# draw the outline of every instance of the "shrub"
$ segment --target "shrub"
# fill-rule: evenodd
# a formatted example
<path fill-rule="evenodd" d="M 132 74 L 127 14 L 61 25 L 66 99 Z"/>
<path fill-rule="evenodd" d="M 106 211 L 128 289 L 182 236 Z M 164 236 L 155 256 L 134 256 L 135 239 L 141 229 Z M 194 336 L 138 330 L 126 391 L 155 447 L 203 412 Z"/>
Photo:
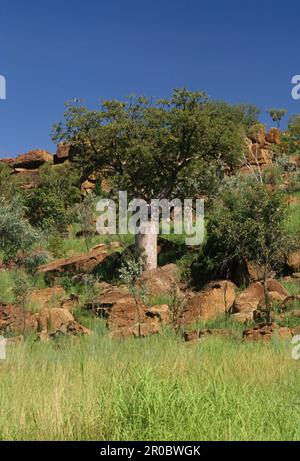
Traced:
<path fill-rule="evenodd" d="M 67 163 L 66 164 L 53 166 L 47 164 L 40 168 L 40 178 L 38 187 L 28 193 L 25 200 L 28 211 L 27 215 L 32 225 L 45 230 L 65 232 L 69 223 L 71 222 L 71 208 L 80 198 L 79 180 L 77 174 L 71 165 Z"/>
<path fill-rule="evenodd" d="M 24 251 L 29 249 L 38 238 L 37 232 L 33 229 L 28 221 L 25 217 L 25 209 L 19 199 L 15 198 L 11 201 L 7 201 L 3 196 L 0 200 L 0 250 L 3 251 L 5 260 L 12 259 L 19 250 Z"/>

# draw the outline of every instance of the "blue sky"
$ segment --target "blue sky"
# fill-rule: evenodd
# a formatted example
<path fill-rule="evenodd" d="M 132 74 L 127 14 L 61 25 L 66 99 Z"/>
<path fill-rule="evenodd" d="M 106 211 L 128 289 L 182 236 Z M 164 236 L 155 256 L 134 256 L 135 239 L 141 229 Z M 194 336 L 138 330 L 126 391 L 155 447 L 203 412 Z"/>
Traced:
<path fill-rule="evenodd" d="M 185 86 L 194 90 L 204 90 L 213 98 L 235 103 L 255 103 L 264 111 L 270 107 L 286 107 L 290 114 L 300 112 L 300 102 L 291 98 L 291 79 L 294 74 L 300 74 L 300 50 L 299 45 L 300 1 L 252 0 L 128 0 L 53 0 L 49 1 L 33 0 L 0 0 L 0 74 L 5 76 L 7 83 L 7 101 L 0 100 L 0 156 L 10 156 L 25 152 L 33 148 L 44 148 L 55 152 L 50 136 L 51 126 L 62 118 L 65 101 L 78 97 L 83 98 L 88 106 L 95 107 L 99 98 L 121 98 L 132 93 L 158 97 L 169 96 L 172 88 Z M 262 114 L 262 121 L 267 120 L 266 114 Z"/>

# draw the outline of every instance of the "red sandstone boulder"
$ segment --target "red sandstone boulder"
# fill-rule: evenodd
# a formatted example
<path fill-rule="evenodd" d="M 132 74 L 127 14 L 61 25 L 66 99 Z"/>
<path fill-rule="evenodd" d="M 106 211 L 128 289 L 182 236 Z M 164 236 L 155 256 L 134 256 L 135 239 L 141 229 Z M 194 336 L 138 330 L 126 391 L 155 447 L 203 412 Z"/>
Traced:
<path fill-rule="evenodd" d="M 0 330 L 1 334 L 21 334 L 27 331 L 31 331 L 36 332 L 38 328 L 37 316 L 31 312 L 21 308 L 21 307 L 15 305 L 0 303 Z"/>
<path fill-rule="evenodd" d="M 229 329 L 226 329 L 217 328 L 213 329 L 192 330 L 184 332 L 184 340 L 187 342 L 194 342 L 206 337 L 216 337 L 229 338 L 233 336 L 234 336 L 233 331 Z"/>
<path fill-rule="evenodd" d="M 13 164 L 14 168 L 19 168 L 34 169 L 38 168 L 45 163 L 52 162 L 53 162 L 53 155 L 48 152 L 44 150 L 38 149 L 30 151 L 28 153 L 17 156 Z"/>
<path fill-rule="evenodd" d="M 219 314 L 224 314 L 230 310 L 234 304 L 235 300 L 235 294 L 236 286 L 230 281 L 223 280 L 210 283 L 200 292 L 191 297 L 187 302 L 180 319 L 180 323 L 185 324 L 189 324 L 201 320 L 206 321 L 216 317 Z"/>
<path fill-rule="evenodd" d="M 157 318 L 160 324 L 165 325 L 163 326 L 170 325 L 172 322 L 172 316 L 171 311 L 168 305 L 164 304 L 166 305 L 159 305 L 153 306 L 146 311 L 146 315 L 149 317 L 153 318 Z"/>
<path fill-rule="evenodd" d="M 61 335 L 87 335 L 92 334 L 90 330 L 77 323 L 71 313 L 65 309 L 59 308 L 45 308 L 40 311 L 38 318 L 38 328 L 41 335 L 40 339 L 47 339 L 47 334 L 50 337 L 55 337 Z"/>
<path fill-rule="evenodd" d="M 281 134 L 279 129 L 274 127 L 269 130 L 269 133 L 266 134 L 266 141 L 270 143 L 273 143 L 279 145 L 281 144 Z"/>
<path fill-rule="evenodd" d="M 58 275 L 62 273 L 74 274 L 79 273 L 88 273 L 92 272 L 95 267 L 100 263 L 106 259 L 112 252 L 120 248 L 120 244 L 117 242 L 113 242 L 109 244 L 100 244 L 93 248 L 88 252 L 83 254 L 57 260 L 45 265 L 40 266 L 38 269 L 38 273 L 44 273 L 49 275 L 54 276 Z"/>
<path fill-rule="evenodd" d="M 252 284 L 241 293 L 237 296 L 234 305 L 234 312 L 252 313 L 264 304 L 264 288 L 262 282 L 256 282 Z M 284 301 L 288 294 L 284 287 L 275 279 L 269 279 L 267 282 L 267 287 L 270 301 L 276 301 L 280 300 Z"/>
<path fill-rule="evenodd" d="M 159 333 L 159 327 L 157 319 L 150 322 L 140 324 L 136 324 L 130 327 L 123 327 L 112 331 L 109 335 L 110 338 L 115 339 L 138 338 L 144 338 Z"/>
<path fill-rule="evenodd" d="M 289 254 L 287 261 L 287 265 L 295 272 L 296 272 L 300 271 L 300 250 L 297 250 Z"/>
<path fill-rule="evenodd" d="M 14 174 L 15 174 L 22 189 L 32 189 L 38 186 L 40 177 L 39 170 L 39 169 L 14 168 Z"/>
<path fill-rule="evenodd" d="M 259 164 L 260 165 L 272 164 L 273 158 L 273 152 L 270 150 L 261 147 L 259 144 L 255 143 L 252 147 L 252 153 L 251 157 L 248 158 L 248 160 L 251 164 L 255 165 Z"/>
<path fill-rule="evenodd" d="M 257 124 L 253 126 L 252 126 L 249 131 L 248 136 L 252 142 L 257 143 L 261 146 L 263 146 L 265 142 L 265 138 L 266 134 L 265 126 L 262 124 Z"/>
<path fill-rule="evenodd" d="M 177 285 L 178 281 L 177 265 L 173 264 L 167 264 L 167 265 L 150 270 L 144 272 L 141 277 L 141 283 L 145 285 L 150 296 L 154 296 L 166 294 L 170 293 Z M 179 288 L 178 293 L 179 295 Z"/>
<path fill-rule="evenodd" d="M 243 333 L 243 341 L 269 341 L 275 336 L 285 339 L 290 339 L 292 335 L 291 329 L 286 327 L 280 327 L 276 324 L 269 325 L 261 325 L 257 327 L 245 330 Z"/>
<path fill-rule="evenodd" d="M 110 331 L 110 337 L 115 338 L 136 337 L 138 336 L 143 337 L 151 334 L 155 334 L 159 332 L 159 324 L 166 321 L 168 312 L 160 306 L 152 310 L 147 307 L 142 301 L 136 299 L 130 294 L 125 286 L 118 287 L 105 284 L 104 293 L 97 296 L 86 303 L 85 308 L 93 312 L 98 316 L 107 318 L 107 326 Z"/>
<path fill-rule="evenodd" d="M 60 143 L 57 147 L 57 151 L 53 158 L 54 162 L 54 164 L 59 164 L 64 162 L 69 159 L 69 154 L 71 146 L 69 143 Z"/>
<path fill-rule="evenodd" d="M 66 293 L 62 287 L 50 287 L 42 289 L 33 291 L 29 294 L 28 299 L 29 304 L 33 304 L 40 308 L 49 307 L 60 307 L 62 300 L 67 297 Z"/>

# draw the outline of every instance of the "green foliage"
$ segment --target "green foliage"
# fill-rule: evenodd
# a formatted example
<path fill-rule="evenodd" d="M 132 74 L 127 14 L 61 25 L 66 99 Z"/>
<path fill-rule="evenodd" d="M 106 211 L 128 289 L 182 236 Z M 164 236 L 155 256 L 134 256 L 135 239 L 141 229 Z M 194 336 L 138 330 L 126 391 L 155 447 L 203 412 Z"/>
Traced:
<path fill-rule="evenodd" d="M 75 221 L 79 226 L 79 231 L 83 236 L 85 240 L 86 245 L 86 249 L 89 250 L 91 246 L 92 237 L 95 236 L 96 229 L 95 222 L 96 210 L 97 196 L 91 193 L 86 196 L 81 202 L 76 205 L 74 209 Z"/>
<path fill-rule="evenodd" d="M 145 287 L 141 284 L 139 284 L 140 278 L 143 272 L 145 263 L 144 259 L 140 256 L 134 256 L 134 254 L 131 258 L 127 258 L 123 263 L 119 271 L 120 280 L 125 283 L 128 288 L 130 292 L 134 297 L 136 299 L 141 298 L 139 299 L 144 299 L 146 295 Z"/>
<path fill-rule="evenodd" d="M 29 191 L 25 198 L 25 202 L 28 209 L 27 215 L 32 225 L 48 231 L 58 231 L 65 232 L 68 224 L 71 222 L 71 217 L 70 208 L 80 199 L 79 178 L 74 168 L 68 163 L 53 166 L 46 164 L 40 168 L 40 181 L 38 187 Z"/>
<path fill-rule="evenodd" d="M 287 110 L 285 109 L 278 109 L 272 108 L 267 111 L 271 118 L 273 122 L 277 122 L 277 124 L 278 128 L 279 128 L 281 120 L 285 115 L 287 112 Z"/>
<path fill-rule="evenodd" d="M 44 251 L 33 251 L 26 255 L 25 256 L 22 262 L 29 274 L 34 274 L 39 266 L 47 263 L 48 261 L 48 256 L 46 252 Z"/>
<path fill-rule="evenodd" d="M 191 282 L 192 274 L 192 265 L 196 260 L 198 256 L 199 258 L 199 254 L 195 251 L 196 252 L 190 252 L 186 254 L 179 260 L 177 264 L 180 280 L 186 283 L 190 283 Z"/>
<path fill-rule="evenodd" d="M 172 333 L 154 336 L 142 341 L 112 341 L 105 336 L 105 322 L 84 317 L 85 322 L 95 333 L 76 342 L 71 338 L 46 343 L 36 342 L 30 339 L 8 350 L 7 359 L 1 363 L 1 390 L 0 440 L 94 440 L 98 441 L 115 440 L 121 441 L 136 440 L 199 440 L 234 441 L 299 440 L 300 415 L 299 410 L 299 361 L 292 360 L 290 341 L 273 341 L 269 344 L 263 343 L 241 343 L 240 339 L 205 338 L 198 344 L 188 346 L 179 337 Z M 23 398 L 10 398 L 16 394 Z M 80 417 L 75 417 L 80 409 Z"/>
<path fill-rule="evenodd" d="M 1 270 L 0 273 L 0 302 L 4 302 L 9 303 L 14 301 L 13 291 L 13 287 L 14 285 L 12 273 L 6 270 Z"/>
<path fill-rule="evenodd" d="M 289 118 L 288 125 L 288 129 L 284 134 L 282 138 L 283 145 L 285 150 L 288 154 L 299 154 L 300 148 L 300 114 L 295 114 Z"/>
<path fill-rule="evenodd" d="M 259 118 L 260 111 L 255 105 L 251 104 L 239 104 L 235 106 L 238 111 L 241 115 L 241 121 L 245 126 L 248 129 L 252 126 L 258 123 L 259 123 L 258 116 Z"/>
<path fill-rule="evenodd" d="M 25 251 L 29 249 L 38 238 L 38 234 L 31 226 L 25 216 L 25 209 L 20 200 L 16 197 L 10 201 L 5 199 L 4 197 L 0 197 L 0 250 L 4 253 L 5 259 L 12 259 L 18 251 Z"/>
<path fill-rule="evenodd" d="M 185 89 L 176 89 L 169 100 L 149 101 L 145 97 L 130 98 L 124 102 L 116 101 L 103 101 L 99 111 L 90 111 L 83 107 L 69 105 L 65 114 L 65 120 L 54 128 L 54 140 L 71 142 L 73 147 L 71 153 L 72 159 L 85 178 L 92 171 L 105 169 L 116 189 L 128 191 L 131 195 L 148 200 L 153 197 L 171 197 L 176 189 L 176 194 L 186 194 L 184 178 L 189 178 L 189 187 L 195 189 L 197 185 L 203 189 L 204 166 L 217 164 L 218 168 L 228 165 L 232 167 L 237 164 L 242 151 L 242 141 L 245 131 L 245 125 L 240 109 L 221 102 L 209 101 L 204 92 L 191 92 Z M 202 171 L 199 176 L 199 164 Z"/>
<path fill-rule="evenodd" d="M 98 294 L 99 290 L 96 288 L 96 284 L 99 280 L 99 278 L 93 274 L 83 274 L 80 279 L 80 289 L 81 287 L 80 293 L 84 298 L 85 300 L 89 299 Z"/>
<path fill-rule="evenodd" d="M 283 171 L 281 167 L 277 165 L 273 165 L 268 167 L 263 170 L 262 175 L 263 183 L 269 185 L 276 186 L 280 184 L 282 184 L 283 179 L 282 177 Z"/>
<path fill-rule="evenodd" d="M 17 304 L 21 305 L 24 309 L 25 306 L 27 297 L 32 287 L 32 285 L 30 279 L 26 273 L 26 272 L 22 270 L 18 270 L 13 273 L 14 286 L 13 289 L 14 298 Z"/>
<path fill-rule="evenodd" d="M 61 199 L 51 192 L 49 193 L 44 190 L 37 189 L 32 192 L 26 200 L 26 204 L 28 209 L 28 213 L 27 215 L 32 225 L 43 230 L 52 231 L 60 231 L 65 232 L 70 221 L 66 211 L 65 205 Z"/>
<path fill-rule="evenodd" d="M 298 246 L 299 246 L 300 234 L 300 203 L 295 203 L 297 204 L 292 204 L 288 207 L 287 208 L 287 213 L 285 221 L 285 231 L 291 236 L 295 238 L 298 242 Z"/>
<path fill-rule="evenodd" d="M 289 118 L 288 125 L 288 132 L 290 136 L 293 141 L 298 142 L 300 141 L 300 114 L 295 114 Z"/>
<path fill-rule="evenodd" d="M 0 197 L 4 197 L 7 199 L 12 199 L 14 195 L 18 192 L 18 186 L 17 181 L 14 175 L 12 175 L 12 170 L 9 166 L 5 164 L 0 162 Z"/>
<path fill-rule="evenodd" d="M 235 187 L 225 185 L 216 199 L 207 224 L 207 244 L 205 250 L 207 258 L 211 257 L 213 264 L 226 267 L 231 261 L 247 259 L 256 262 L 265 267 L 274 269 L 284 262 L 286 255 L 291 244 L 290 240 L 286 234 L 285 228 L 286 210 L 283 195 L 278 192 L 270 192 L 262 185 L 245 182 L 237 182 Z"/>
<path fill-rule="evenodd" d="M 57 258 L 61 258 L 65 256 L 64 246 L 65 242 L 65 240 L 63 236 L 61 236 L 58 232 L 54 232 L 49 235 L 49 236 L 47 240 L 47 249 Z"/>

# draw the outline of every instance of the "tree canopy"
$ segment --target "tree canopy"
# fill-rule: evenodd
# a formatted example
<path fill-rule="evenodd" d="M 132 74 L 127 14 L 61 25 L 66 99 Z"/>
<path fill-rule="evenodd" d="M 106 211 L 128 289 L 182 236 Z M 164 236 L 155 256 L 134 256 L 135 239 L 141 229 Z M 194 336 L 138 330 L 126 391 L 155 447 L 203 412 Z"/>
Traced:
<path fill-rule="evenodd" d="M 104 171 L 110 177 L 117 190 L 127 190 L 132 196 L 148 200 L 152 198 L 170 198 L 176 192 L 177 196 L 201 192 L 209 186 L 205 180 L 213 172 L 221 175 L 225 168 L 233 168 L 239 161 L 242 150 L 242 144 L 247 124 L 245 112 L 239 107 L 216 101 L 210 101 L 205 93 L 189 91 L 185 89 L 175 89 L 170 99 L 160 100 L 147 99 L 143 97 L 130 97 L 124 101 L 111 100 L 101 102 L 99 110 L 90 110 L 76 103 L 67 106 L 64 121 L 54 126 L 53 139 L 58 142 L 63 141 L 72 143 L 71 157 L 84 177 L 96 170 Z"/>

